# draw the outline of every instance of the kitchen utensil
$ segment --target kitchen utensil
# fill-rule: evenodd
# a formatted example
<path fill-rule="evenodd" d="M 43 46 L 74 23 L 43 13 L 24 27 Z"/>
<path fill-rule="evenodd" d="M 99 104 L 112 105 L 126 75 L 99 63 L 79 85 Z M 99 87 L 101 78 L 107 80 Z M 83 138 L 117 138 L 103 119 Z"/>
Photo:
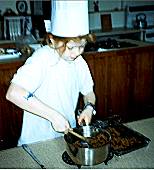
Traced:
<path fill-rule="evenodd" d="M 88 146 L 86 142 L 79 140 L 79 138 L 74 135 L 70 133 L 65 134 L 64 137 L 66 144 L 66 150 L 68 154 L 74 162 L 78 165 L 95 165 L 101 163 L 107 159 L 109 153 L 110 147 L 111 136 L 110 135 L 107 131 L 100 128 L 96 128 L 93 126 L 81 126 L 83 127 L 75 128 L 72 130 L 82 136 L 90 138 L 87 140 L 91 140 L 93 138 L 97 137 L 97 135 L 101 135 L 100 134 L 106 138 L 106 142 L 105 143 L 101 143 L 99 140 L 93 143 L 90 143 L 90 147 Z M 96 146 L 97 144 L 98 146 L 98 147 Z"/>
<path fill-rule="evenodd" d="M 38 159 L 32 151 L 30 147 L 26 144 L 23 144 L 22 146 L 23 148 L 33 159 L 35 161 L 39 164 L 42 169 L 47 169 L 45 167 Z"/>
<path fill-rule="evenodd" d="M 146 15 L 143 13 L 139 13 L 136 15 L 136 19 L 135 28 L 144 28 L 142 29 L 147 28 L 147 26 Z"/>
<path fill-rule="evenodd" d="M 85 141 L 90 147 L 90 140 L 88 140 L 88 138 L 81 135 L 73 131 L 73 129 L 68 129 L 68 132 L 77 137 L 83 141 Z"/>

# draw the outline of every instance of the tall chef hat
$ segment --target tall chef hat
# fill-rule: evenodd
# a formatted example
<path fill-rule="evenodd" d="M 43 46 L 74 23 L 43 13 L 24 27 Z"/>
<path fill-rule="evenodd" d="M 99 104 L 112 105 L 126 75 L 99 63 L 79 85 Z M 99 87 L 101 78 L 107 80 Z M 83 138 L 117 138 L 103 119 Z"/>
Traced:
<path fill-rule="evenodd" d="M 73 37 L 85 35 L 89 33 L 89 29 L 88 10 L 88 0 L 79 0 L 75 1 L 67 0 L 52 0 L 52 4 L 51 23 L 51 33 L 54 35 L 62 37 Z"/>

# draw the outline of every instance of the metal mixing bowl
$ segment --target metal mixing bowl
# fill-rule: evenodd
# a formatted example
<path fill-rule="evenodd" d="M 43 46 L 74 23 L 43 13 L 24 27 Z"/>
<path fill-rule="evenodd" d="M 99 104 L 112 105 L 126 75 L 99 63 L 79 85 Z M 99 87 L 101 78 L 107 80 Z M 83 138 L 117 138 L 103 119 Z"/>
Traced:
<path fill-rule="evenodd" d="M 66 142 L 66 150 L 68 154 L 74 162 L 78 165 L 94 165 L 99 164 L 106 160 L 108 156 L 110 147 L 111 137 L 109 133 L 105 130 L 100 128 L 96 128 L 92 126 L 81 126 L 83 127 L 75 128 L 72 130 L 74 131 L 85 137 L 92 138 L 99 134 L 103 134 L 106 138 L 106 140 L 105 144 L 101 145 L 102 146 L 98 145 L 100 147 L 94 147 L 83 141 L 80 141 L 82 147 L 75 145 L 75 142 L 80 140 L 78 138 L 74 136 L 69 133 L 64 135 L 64 138 Z M 99 141 L 98 141 L 96 142 L 101 142 Z M 97 143 L 96 144 L 97 146 Z"/>

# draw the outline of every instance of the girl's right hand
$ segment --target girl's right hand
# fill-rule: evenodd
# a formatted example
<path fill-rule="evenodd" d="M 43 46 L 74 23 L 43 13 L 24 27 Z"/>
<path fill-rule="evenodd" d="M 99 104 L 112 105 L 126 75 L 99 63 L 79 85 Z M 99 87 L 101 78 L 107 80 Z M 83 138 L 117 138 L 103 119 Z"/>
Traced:
<path fill-rule="evenodd" d="M 65 132 L 69 127 L 70 129 L 70 124 L 69 123 L 67 119 L 66 121 L 66 119 L 63 115 L 59 114 L 55 114 L 57 115 L 54 117 L 54 120 L 52 120 L 52 125 L 55 131 L 60 132 Z"/>

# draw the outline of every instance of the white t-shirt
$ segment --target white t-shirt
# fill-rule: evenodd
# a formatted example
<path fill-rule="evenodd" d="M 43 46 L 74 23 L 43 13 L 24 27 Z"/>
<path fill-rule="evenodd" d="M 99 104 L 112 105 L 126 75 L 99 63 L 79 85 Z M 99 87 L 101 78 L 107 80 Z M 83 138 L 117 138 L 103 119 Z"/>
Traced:
<path fill-rule="evenodd" d="M 31 93 L 34 93 L 36 97 L 65 116 L 69 122 L 72 128 L 76 126 L 75 115 L 74 113 L 75 111 L 80 91 L 84 96 L 93 90 L 93 81 L 87 64 L 84 59 L 80 56 L 75 60 L 70 63 L 59 57 L 58 53 L 53 49 L 48 46 L 44 46 L 34 52 L 32 56 L 28 58 L 24 65 L 18 69 L 17 73 L 13 76 L 12 82 L 22 87 L 27 90 Z M 58 137 L 63 134 L 55 132 L 51 125 L 51 122 L 33 114 L 26 111 L 24 112 L 22 131 L 20 138 L 18 142 L 18 145 L 31 143 L 44 140 L 51 139 Z"/>

